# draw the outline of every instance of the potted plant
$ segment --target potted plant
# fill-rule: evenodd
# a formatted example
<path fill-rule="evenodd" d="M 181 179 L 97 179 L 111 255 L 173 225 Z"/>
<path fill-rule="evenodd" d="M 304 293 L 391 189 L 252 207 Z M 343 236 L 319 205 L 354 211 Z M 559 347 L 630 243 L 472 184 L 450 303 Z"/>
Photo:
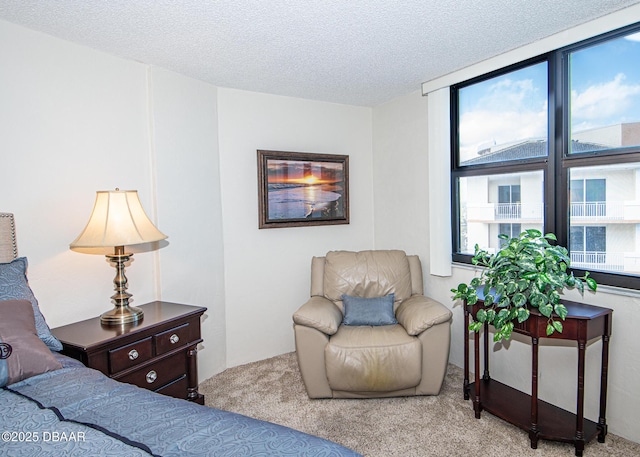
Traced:
<path fill-rule="evenodd" d="M 537 308 L 542 315 L 548 318 L 546 332 L 548 336 L 557 331 L 562 333 L 562 322 L 567 314 L 567 309 L 561 302 L 561 292 L 566 288 L 577 288 L 583 295 L 585 283 L 590 290 L 596 292 L 597 284 L 587 271 L 583 277 L 576 277 L 569 271 L 570 257 L 566 248 L 550 244 L 549 240 L 558 241 L 553 232 L 544 235 L 538 230 L 530 229 L 521 233 L 518 237 L 510 238 L 506 235 L 498 235 L 504 244 L 497 253 L 491 254 L 476 244 L 472 264 L 486 268 L 468 284 L 462 283 L 455 289 L 451 289 L 454 300 L 462 299 L 469 305 L 475 305 L 482 296 L 485 306 L 478 310 L 468 329 L 478 332 L 486 321 L 495 328 L 494 341 L 510 338 L 515 322 L 521 323 L 527 320 L 530 314 L 530 307 Z"/>

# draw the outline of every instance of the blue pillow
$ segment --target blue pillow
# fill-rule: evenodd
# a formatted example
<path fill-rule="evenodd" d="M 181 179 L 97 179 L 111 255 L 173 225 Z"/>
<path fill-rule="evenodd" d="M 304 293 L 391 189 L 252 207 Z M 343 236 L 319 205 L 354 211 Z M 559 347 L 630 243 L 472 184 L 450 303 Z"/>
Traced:
<path fill-rule="evenodd" d="M 397 323 L 393 309 L 395 296 L 393 293 L 383 297 L 366 298 L 351 296 L 344 294 L 342 296 L 344 311 L 343 325 L 352 326 L 373 326 L 392 325 Z"/>
<path fill-rule="evenodd" d="M 35 321 L 35 325 L 38 337 L 53 351 L 59 351 L 63 348 L 61 343 L 52 335 L 43 315 L 39 309 L 38 301 L 29 286 L 26 275 L 27 265 L 28 263 L 26 257 L 20 257 L 9 263 L 0 263 L 0 300 L 27 300 L 31 303 L 34 313 Z M 0 315 L 3 312 L 0 304 Z"/>

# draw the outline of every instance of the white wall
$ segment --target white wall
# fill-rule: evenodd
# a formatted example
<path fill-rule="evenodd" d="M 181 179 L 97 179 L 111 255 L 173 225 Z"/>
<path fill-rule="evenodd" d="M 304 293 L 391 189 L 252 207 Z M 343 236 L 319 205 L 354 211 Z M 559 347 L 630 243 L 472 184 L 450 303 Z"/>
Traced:
<path fill-rule="evenodd" d="M 377 249 L 404 249 L 407 253 L 420 255 L 424 271 L 428 271 L 429 248 L 428 243 L 428 197 L 429 193 L 427 147 L 427 109 L 426 98 L 420 96 L 420 92 L 415 92 L 374 109 L 373 118 L 374 144 L 374 187 L 375 245 Z"/>
<path fill-rule="evenodd" d="M 137 63 L 120 59 L 0 21 L 0 130 L 0 142 L 2 178 L 0 185 L 0 210 L 15 213 L 20 254 L 30 259 L 29 279 L 49 324 L 55 326 L 94 316 L 109 309 L 115 271 L 103 257 L 70 252 L 68 246 L 84 227 L 91 212 L 96 190 L 121 189 L 138 189 L 144 206 L 150 209 L 152 200 L 145 68 Z M 153 299 L 153 254 L 139 254 L 128 272 L 131 290 L 138 304 Z"/>
<path fill-rule="evenodd" d="M 29 258 L 28 278 L 51 328 L 96 316 L 111 308 L 115 270 L 103 257 L 69 251 L 68 245 L 86 225 L 98 189 L 137 189 L 145 209 L 168 237 L 168 245 L 158 251 L 136 253 L 127 271 L 130 291 L 137 306 L 157 298 L 209 307 L 203 326 L 204 344 L 199 354 L 201 380 L 225 368 L 224 281 L 217 138 L 216 87 L 181 76 L 115 57 L 0 21 L 0 150 L 1 157 L 0 210 L 15 213 L 20 254 Z"/>
<path fill-rule="evenodd" d="M 373 247 L 373 213 L 371 109 L 221 88 L 218 93 L 219 137 L 225 255 L 226 320 L 227 326 L 227 363 L 231 366 L 265 358 L 293 350 L 294 344 L 291 315 L 309 298 L 311 256 L 322 256 L 331 249 L 369 249 Z M 338 154 L 348 154 L 350 170 L 350 225 L 266 229 L 258 230 L 257 149 Z"/>
<path fill-rule="evenodd" d="M 166 301 L 193 304 L 209 308 L 202 322 L 203 341 L 199 354 L 199 375 L 202 380 L 226 368 L 226 343 L 224 277 L 224 254 L 222 232 L 222 217 L 217 122 L 217 87 L 164 70 L 155 68 L 150 70 L 151 104 L 151 128 L 154 140 L 156 180 L 156 193 L 158 205 L 158 224 L 170 237 L 168 246 L 160 250 L 160 269 L 158 297 Z"/>

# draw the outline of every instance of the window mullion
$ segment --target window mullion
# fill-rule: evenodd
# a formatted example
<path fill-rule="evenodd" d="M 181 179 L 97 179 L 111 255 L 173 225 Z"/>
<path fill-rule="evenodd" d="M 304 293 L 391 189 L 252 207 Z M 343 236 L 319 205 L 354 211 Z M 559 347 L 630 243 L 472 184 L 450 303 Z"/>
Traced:
<path fill-rule="evenodd" d="M 553 214 L 548 221 L 549 231 L 556 234 L 559 244 L 563 246 L 569 246 L 568 225 L 569 221 L 568 190 L 568 171 L 564 166 L 564 158 L 568 155 L 567 147 L 569 134 L 568 123 L 569 115 L 568 110 L 570 109 L 568 87 L 568 64 L 566 55 L 559 51 L 555 51 L 550 58 L 550 71 L 551 79 L 549 83 L 551 104 L 553 102 L 553 111 L 550 115 L 550 123 L 549 132 L 554 135 L 551 141 L 550 160 L 553 168 L 549 174 L 553 182 L 550 184 L 551 194 L 546 197 L 550 207 L 554 209 Z"/>

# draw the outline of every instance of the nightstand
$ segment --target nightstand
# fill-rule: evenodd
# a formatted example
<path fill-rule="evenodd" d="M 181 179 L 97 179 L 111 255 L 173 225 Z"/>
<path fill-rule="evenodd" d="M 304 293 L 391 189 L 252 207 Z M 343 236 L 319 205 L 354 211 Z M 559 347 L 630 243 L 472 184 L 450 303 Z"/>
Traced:
<path fill-rule="evenodd" d="M 62 353 L 80 361 L 88 367 L 95 369 L 118 381 L 133 384 L 163 394 L 204 404 L 204 396 L 198 392 L 197 359 L 197 344 L 203 341 L 201 335 L 200 319 L 207 308 L 159 301 L 139 306 L 144 312 L 144 319 L 136 324 L 126 324 L 122 326 L 103 326 L 98 317 L 56 328 L 51 331 L 61 342 L 63 346 Z"/>

